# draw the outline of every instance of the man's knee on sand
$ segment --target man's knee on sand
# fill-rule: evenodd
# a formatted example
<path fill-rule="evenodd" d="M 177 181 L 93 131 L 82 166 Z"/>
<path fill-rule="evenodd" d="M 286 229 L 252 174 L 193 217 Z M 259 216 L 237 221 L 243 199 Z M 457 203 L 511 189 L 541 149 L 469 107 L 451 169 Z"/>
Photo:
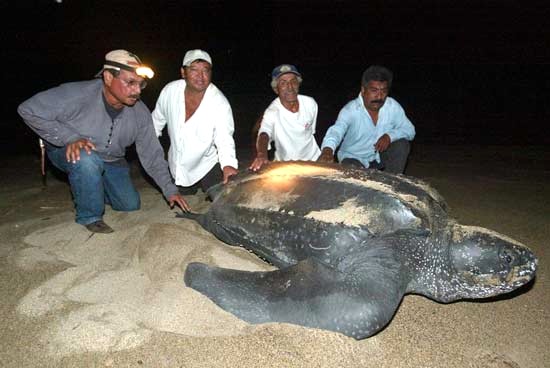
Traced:
<path fill-rule="evenodd" d="M 103 174 L 104 168 L 104 163 L 102 159 L 94 152 L 88 153 L 84 150 L 81 150 L 80 159 L 74 163 L 68 163 L 69 173 L 77 173 L 84 176 L 93 177 L 99 177 Z"/>
<path fill-rule="evenodd" d="M 404 139 L 400 139 L 391 143 L 387 150 L 380 153 L 382 164 L 384 168 L 384 171 L 396 174 L 403 174 L 406 166 L 411 144 L 408 140 Z"/>
<path fill-rule="evenodd" d="M 410 151 L 410 143 L 408 140 L 404 139 L 400 139 L 391 143 L 388 148 L 385 152 L 382 152 L 382 154 L 390 154 L 399 157 L 408 157 L 408 155 Z"/>
<path fill-rule="evenodd" d="M 126 196 L 124 202 L 109 203 L 111 206 L 113 210 L 127 212 L 136 211 L 140 209 L 141 203 L 140 196 L 138 195 L 135 195 L 131 196 Z"/>
<path fill-rule="evenodd" d="M 89 186 L 90 189 L 95 188 L 98 190 L 104 190 L 104 202 L 112 207 L 114 210 L 127 212 L 139 210 L 141 206 L 141 202 L 139 194 L 130 181 L 129 177 L 129 172 L 125 171 L 120 174 L 128 177 L 119 181 L 115 179 L 110 185 L 105 178 L 106 172 L 106 163 L 94 151 L 89 154 L 85 151 L 81 150 L 80 160 L 73 163 L 68 163 L 68 172 L 71 186 Z M 91 200 L 90 199 L 79 198 L 78 200 Z"/>
<path fill-rule="evenodd" d="M 359 160 L 352 158 L 344 158 L 341 162 L 340 161 L 341 165 L 354 168 L 365 168 L 365 166 Z"/>
<path fill-rule="evenodd" d="M 105 196 L 105 202 L 111 205 L 114 210 L 121 211 L 137 211 L 140 207 L 140 196 L 135 187 L 130 177 L 130 168 L 125 164 L 104 163 L 105 169 L 103 175 L 103 185 Z"/>
<path fill-rule="evenodd" d="M 371 169 L 382 170 L 391 173 L 398 174 L 402 174 L 405 168 L 410 150 L 410 142 L 405 139 L 400 139 L 391 143 L 386 151 L 380 153 L 381 163 L 375 161 L 369 162 L 369 168 Z M 362 168 L 366 167 L 358 160 L 351 158 L 346 158 L 341 161 L 342 165 L 351 167 Z"/>
<path fill-rule="evenodd" d="M 88 173 L 92 173 L 96 171 L 101 175 L 103 171 L 103 161 L 96 152 L 92 151 L 88 153 L 83 149 L 80 150 L 80 159 L 74 162 L 74 163 L 67 160 L 66 155 L 66 147 L 57 147 L 47 149 L 47 155 L 51 163 L 57 168 L 65 173 L 69 174 L 74 171 L 80 172 L 84 174 Z"/>

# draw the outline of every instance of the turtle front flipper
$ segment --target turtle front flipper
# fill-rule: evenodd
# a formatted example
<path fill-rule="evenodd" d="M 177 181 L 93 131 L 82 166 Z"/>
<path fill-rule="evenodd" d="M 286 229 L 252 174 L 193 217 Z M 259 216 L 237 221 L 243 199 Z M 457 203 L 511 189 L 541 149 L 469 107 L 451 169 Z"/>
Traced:
<path fill-rule="evenodd" d="M 223 309 L 250 323 L 256 324 L 272 322 L 289 323 L 310 327 L 332 330 L 357 339 L 361 339 L 373 335 L 385 326 L 392 318 L 403 296 L 404 287 L 395 287 L 400 281 L 388 279 L 388 274 L 380 274 L 378 269 L 367 278 L 363 272 L 356 273 L 343 273 L 310 259 L 286 268 L 269 272 L 251 272 L 213 267 L 199 263 L 189 263 L 185 273 L 185 281 L 186 285 L 202 293 Z"/>

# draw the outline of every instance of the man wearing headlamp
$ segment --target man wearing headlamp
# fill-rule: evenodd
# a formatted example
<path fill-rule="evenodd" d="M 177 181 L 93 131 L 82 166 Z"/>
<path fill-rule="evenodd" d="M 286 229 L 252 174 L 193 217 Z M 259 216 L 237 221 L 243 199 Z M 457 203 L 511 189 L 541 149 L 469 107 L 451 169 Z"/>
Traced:
<path fill-rule="evenodd" d="M 76 211 L 76 222 L 83 225 L 91 232 L 108 233 L 114 230 L 103 221 L 105 204 L 110 204 L 114 210 L 125 211 L 137 210 L 140 206 L 140 197 L 131 180 L 129 167 L 125 159 L 125 149 L 134 143 L 142 166 L 160 188 L 171 206 L 178 205 L 184 210 L 189 210 L 189 206 L 173 184 L 163 150 L 155 134 L 150 111 L 140 99 L 141 91 L 146 86 L 147 80 L 153 77 L 153 71 L 142 63 L 136 55 L 125 50 L 115 50 L 106 54 L 103 69 L 95 76 L 103 79 L 68 83 L 39 93 L 19 105 L 18 111 L 26 124 L 46 142 L 46 152 L 51 162 L 68 175 Z"/>

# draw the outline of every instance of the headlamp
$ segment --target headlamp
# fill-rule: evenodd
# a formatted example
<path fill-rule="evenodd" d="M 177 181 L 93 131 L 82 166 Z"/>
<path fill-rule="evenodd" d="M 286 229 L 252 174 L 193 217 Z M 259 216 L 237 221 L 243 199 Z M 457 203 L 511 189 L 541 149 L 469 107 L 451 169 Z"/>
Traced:
<path fill-rule="evenodd" d="M 123 69 L 131 72 L 135 72 L 138 76 L 145 78 L 151 79 L 154 75 L 154 73 L 152 69 L 144 65 L 139 66 L 135 68 L 121 63 L 109 60 L 106 60 L 105 63 L 104 67 L 107 68 L 115 67 L 112 69 L 116 69 L 118 70 Z"/>
<path fill-rule="evenodd" d="M 153 70 L 151 68 L 142 65 L 142 66 L 139 67 L 135 69 L 135 73 L 139 76 L 150 79 L 153 78 L 154 74 Z"/>

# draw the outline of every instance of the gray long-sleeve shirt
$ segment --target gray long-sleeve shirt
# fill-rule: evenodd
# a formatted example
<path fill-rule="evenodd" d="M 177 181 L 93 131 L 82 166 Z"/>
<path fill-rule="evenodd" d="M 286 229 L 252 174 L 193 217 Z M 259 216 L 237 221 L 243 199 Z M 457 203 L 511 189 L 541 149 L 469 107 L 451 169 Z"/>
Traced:
<path fill-rule="evenodd" d="M 103 99 L 103 83 L 101 79 L 69 83 L 38 93 L 21 104 L 18 108 L 18 112 L 28 126 L 44 140 L 52 145 L 61 147 L 82 138 L 87 139 L 95 145 L 97 154 L 105 161 L 116 161 L 124 158 L 126 148 L 135 143 L 138 156 L 143 167 L 161 189 L 166 198 L 177 193 L 177 187 L 173 184 L 164 155 L 164 151 L 157 138 L 154 129 L 150 111 L 142 101 L 138 101 L 134 106 L 125 106 L 120 114 L 113 121 L 107 112 Z"/>

